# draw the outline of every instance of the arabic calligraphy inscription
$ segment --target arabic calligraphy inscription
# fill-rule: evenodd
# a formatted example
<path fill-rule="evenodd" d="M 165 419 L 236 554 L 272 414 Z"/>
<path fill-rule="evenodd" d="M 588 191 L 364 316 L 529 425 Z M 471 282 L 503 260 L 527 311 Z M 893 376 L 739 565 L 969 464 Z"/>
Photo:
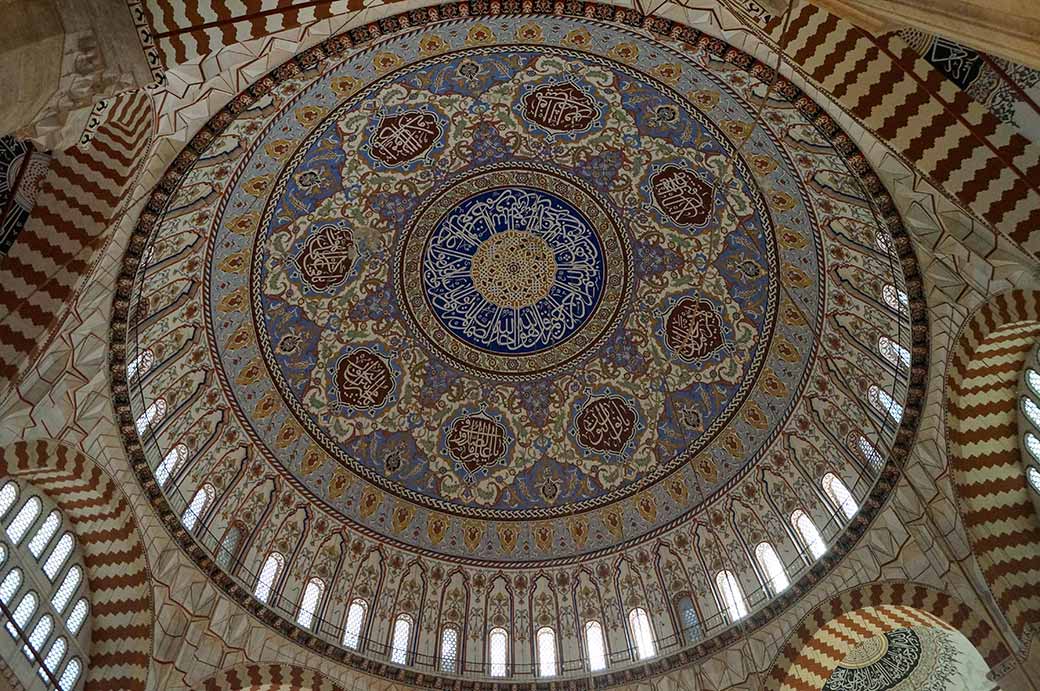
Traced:
<path fill-rule="evenodd" d="M 372 155 L 385 164 L 391 166 L 398 165 L 425 154 L 440 136 L 442 131 L 435 114 L 424 110 L 413 110 L 390 116 L 381 117 L 375 131 L 372 135 L 369 144 Z"/>
<path fill-rule="evenodd" d="M 651 176 L 650 184 L 654 202 L 672 221 L 681 226 L 703 227 L 710 220 L 712 209 L 712 186 L 692 171 L 669 164 Z"/>
<path fill-rule="evenodd" d="M 578 414 L 575 421 L 575 427 L 578 441 L 582 446 L 598 452 L 620 454 L 632 438 L 635 431 L 637 418 L 636 412 L 627 401 L 617 396 L 609 396 L 594 400 L 585 406 Z"/>
<path fill-rule="evenodd" d="M 303 250 L 294 258 L 304 282 L 315 291 L 326 291 L 337 287 L 345 281 L 351 270 L 357 257 L 357 251 L 352 232 L 349 228 L 334 224 L 327 224 L 320 227 L 305 240 Z"/>
<path fill-rule="evenodd" d="M 482 415 L 472 415 L 455 420 L 451 425 L 446 435 L 445 441 L 447 449 L 451 458 L 462 465 L 470 473 L 492 465 L 503 459 L 506 451 L 506 435 L 504 427 L 496 421 Z"/>
<path fill-rule="evenodd" d="M 385 404 L 394 387 L 393 377 L 389 367 L 383 359 L 367 348 L 362 348 L 353 351 L 341 358 L 336 367 L 335 378 L 336 389 L 340 402 L 352 408 L 369 409 L 379 408 Z"/>
<path fill-rule="evenodd" d="M 665 325 L 665 339 L 668 346 L 685 361 L 699 361 L 711 355 L 723 345 L 723 332 L 721 318 L 712 303 L 702 298 L 696 299 L 685 297 L 679 301 L 668 315 Z"/>
<path fill-rule="evenodd" d="M 573 84 L 569 83 L 544 85 L 532 90 L 522 98 L 523 116 L 546 129 L 564 132 L 574 132 L 588 129 L 597 117 L 596 103 L 593 97 Z"/>

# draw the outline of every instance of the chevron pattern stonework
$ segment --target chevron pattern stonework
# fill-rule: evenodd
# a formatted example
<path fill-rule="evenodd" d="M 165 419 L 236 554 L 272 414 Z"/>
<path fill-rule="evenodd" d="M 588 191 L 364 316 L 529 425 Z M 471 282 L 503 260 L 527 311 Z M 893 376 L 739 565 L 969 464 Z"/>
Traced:
<path fill-rule="evenodd" d="M 939 626 L 959 631 L 973 643 L 991 668 L 1005 660 L 1010 654 L 992 627 L 968 608 L 946 594 L 922 585 L 903 583 L 881 583 L 846 592 L 820 605 L 807 616 L 778 655 L 764 687 L 770 691 L 809 691 L 822 688 L 834 669 L 859 642 L 893 629 L 915 626 Z"/>
<path fill-rule="evenodd" d="M 1018 387 L 1025 359 L 1040 337 L 1040 294 L 1017 291 L 1000 296 L 979 310 L 965 326 L 953 358 L 948 382 L 951 465 L 965 523 L 980 568 L 1014 632 L 1021 638 L 1040 623 L 1040 535 L 1040 524 L 1026 484 L 1017 423 Z"/>
<path fill-rule="evenodd" d="M 76 538 L 82 549 L 91 592 L 92 626 L 91 654 L 84 691 L 143 691 L 146 687 L 151 648 L 153 618 L 144 545 L 128 500 L 112 479 L 84 455 L 54 441 L 19 442 L 0 451 L 0 476 L 13 476 L 30 482 L 52 499 L 71 520 Z"/>
<path fill-rule="evenodd" d="M 196 691 L 345 691 L 342 687 L 329 681 L 316 671 L 292 665 L 266 664 L 253 664 L 225 670 L 198 685 Z"/>

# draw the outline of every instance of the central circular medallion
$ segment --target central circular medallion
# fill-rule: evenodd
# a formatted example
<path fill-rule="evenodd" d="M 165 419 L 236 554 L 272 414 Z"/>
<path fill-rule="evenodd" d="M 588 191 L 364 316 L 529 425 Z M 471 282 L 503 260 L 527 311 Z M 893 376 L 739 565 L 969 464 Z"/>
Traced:
<path fill-rule="evenodd" d="M 477 290 L 484 299 L 502 308 L 519 309 L 534 306 L 541 300 L 547 297 L 556 280 L 557 265 L 552 251 L 544 238 L 528 231 L 507 230 L 490 237 L 482 242 L 473 256 L 470 271 L 472 280 Z"/>
<path fill-rule="evenodd" d="M 627 240 L 616 213 L 590 188 L 545 166 L 512 164 L 507 167 L 493 166 L 465 174 L 436 191 L 417 215 L 403 246 L 399 287 L 403 301 L 425 343 L 457 366 L 492 377 L 510 379 L 542 375 L 577 362 L 600 342 L 617 322 L 628 294 L 631 272 Z"/>

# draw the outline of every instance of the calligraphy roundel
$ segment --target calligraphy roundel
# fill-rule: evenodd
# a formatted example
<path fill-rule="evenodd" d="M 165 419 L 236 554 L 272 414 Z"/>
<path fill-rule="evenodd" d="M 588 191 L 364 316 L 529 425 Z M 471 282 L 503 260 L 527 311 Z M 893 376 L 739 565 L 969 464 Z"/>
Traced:
<path fill-rule="evenodd" d="M 600 550 L 676 525 L 736 483 L 824 412 L 802 403 L 806 392 L 833 379 L 819 368 L 820 338 L 834 330 L 869 333 L 899 315 L 863 316 L 841 287 L 879 274 L 855 267 L 890 250 L 873 203 L 843 155 L 800 108 L 794 88 L 777 88 L 762 107 L 763 83 L 740 61 L 706 57 L 590 16 L 465 17 L 401 29 L 346 51 L 325 47 L 314 65 L 280 70 L 233 103 L 190 161 L 154 225 L 136 299 L 141 342 L 202 378 L 158 376 L 141 379 L 145 399 L 164 395 L 172 415 L 194 416 L 163 429 L 196 429 L 207 459 L 233 458 L 239 449 L 343 520 L 423 549 L 469 558 L 521 560 L 542 543 L 565 555 Z M 499 543 L 478 537 L 487 520 L 511 524 Z M 545 540 L 546 522 L 558 517 L 570 527 Z M 225 411 L 207 439 L 208 407 Z M 828 274 L 840 279 L 831 298 Z M 819 454 L 834 454 L 821 437 Z"/>

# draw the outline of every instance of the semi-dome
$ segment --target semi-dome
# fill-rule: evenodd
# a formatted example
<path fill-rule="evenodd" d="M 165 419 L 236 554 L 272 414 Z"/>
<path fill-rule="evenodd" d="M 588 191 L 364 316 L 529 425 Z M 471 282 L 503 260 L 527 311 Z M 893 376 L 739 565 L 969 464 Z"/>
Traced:
<path fill-rule="evenodd" d="M 128 248 L 116 312 L 114 384 L 128 447 L 147 488 L 193 554 L 225 588 L 329 655 L 357 654 L 429 672 L 458 673 L 442 664 L 447 644 L 470 673 L 521 678 L 535 673 L 548 628 L 564 674 L 619 669 L 646 656 L 640 631 L 648 631 L 655 654 L 706 649 L 737 621 L 764 622 L 839 559 L 867 525 L 891 487 L 912 438 L 924 372 L 923 304 L 912 252 L 892 203 L 854 144 L 807 95 L 740 50 L 684 26 L 610 7 L 557 5 L 523 16 L 450 4 L 403 14 L 328 40 L 292 59 L 234 98 L 185 149 L 162 180 Z M 604 664 L 593 665 L 589 629 L 599 628 Z M 496 667 L 500 645 L 509 668 Z"/>

